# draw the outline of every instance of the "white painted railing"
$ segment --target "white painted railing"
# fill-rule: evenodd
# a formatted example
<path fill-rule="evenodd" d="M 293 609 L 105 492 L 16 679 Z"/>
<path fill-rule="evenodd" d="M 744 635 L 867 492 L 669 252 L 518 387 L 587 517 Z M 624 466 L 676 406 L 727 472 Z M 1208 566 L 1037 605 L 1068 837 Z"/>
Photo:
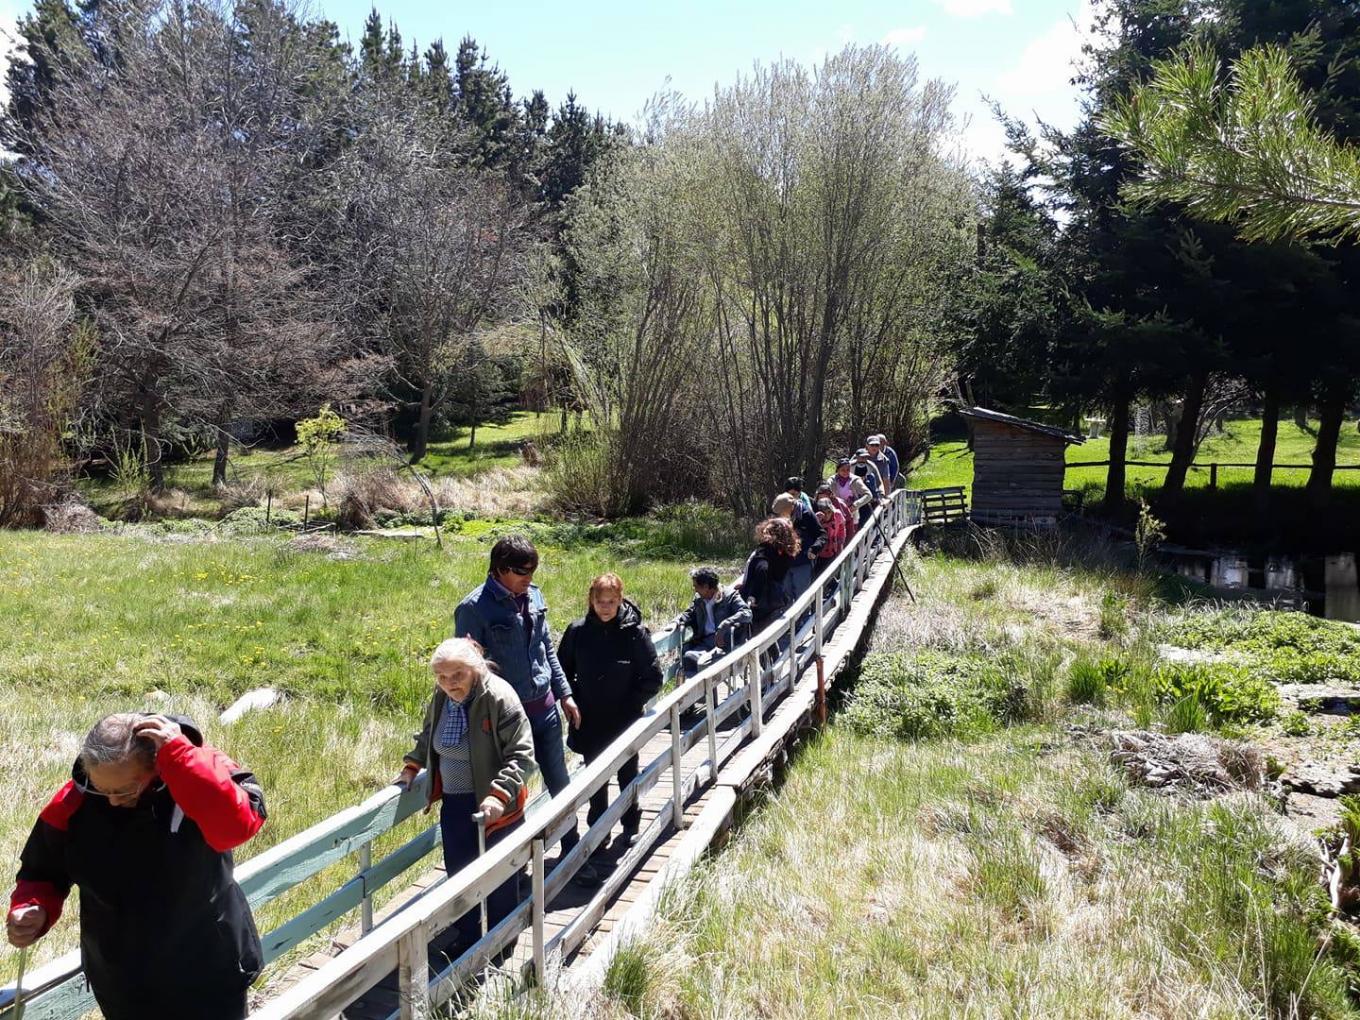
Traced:
<path fill-rule="evenodd" d="M 571 954 L 584 940 L 635 867 L 672 826 L 684 826 L 684 803 L 696 790 L 713 782 L 720 768 L 749 737 L 758 736 L 767 710 L 820 654 L 824 641 L 841 621 L 875 558 L 902 528 L 920 522 L 920 502 L 911 492 L 897 491 L 793 604 L 759 634 L 653 702 L 650 712 L 623 732 L 597 760 L 577 770 L 569 786 L 552 799 L 542 795 L 530 805 L 525 822 L 493 849 L 378 926 L 372 928 L 372 894 L 413 868 L 439 845 L 438 826 L 431 826 L 374 864 L 370 857 L 374 840 L 425 806 L 427 777 L 422 773 L 408 793 L 389 787 L 242 864 L 236 875 L 255 909 L 348 856 L 358 861 L 354 878 L 261 938 L 269 962 L 353 909 L 361 912 L 362 939 L 252 1015 L 252 1020 L 334 1015 L 395 969 L 400 977 L 400 1018 L 424 1017 L 527 929 L 533 933 L 533 969 L 541 979 L 550 956 Z M 583 909 L 549 941 L 543 927 L 547 906 L 604 840 L 626 809 L 652 790 L 669 768 L 671 810 L 656 817 Z M 438 974 L 428 973 L 426 944 L 527 864 L 532 868 L 531 896 L 464 954 Z M 94 1007 L 76 951 L 30 973 L 24 984 L 25 1020 L 73 1020 Z M 663 731 L 670 734 L 669 747 L 641 765 L 639 774 L 550 874 L 544 875 L 544 851 L 558 843 L 592 793 L 606 786 L 621 764 Z M 670 672 L 675 673 L 683 635 L 674 629 L 656 637 L 657 652 L 674 657 Z M 15 986 L 0 988 L 0 1020 L 14 1016 Z M 703 741 L 707 756 L 686 773 L 683 755 Z M 701 719 L 686 729 L 681 716 L 693 707 Z"/>

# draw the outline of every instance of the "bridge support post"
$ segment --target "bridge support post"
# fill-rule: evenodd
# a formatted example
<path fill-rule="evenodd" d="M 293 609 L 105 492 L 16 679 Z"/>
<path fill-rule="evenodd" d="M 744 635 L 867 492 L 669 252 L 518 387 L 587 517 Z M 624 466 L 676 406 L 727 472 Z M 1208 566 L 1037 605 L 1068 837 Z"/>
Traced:
<path fill-rule="evenodd" d="M 544 842 L 541 837 L 532 842 L 532 948 L 535 979 L 539 987 L 544 987 L 547 979 L 546 966 L 544 920 L 546 908 L 544 882 Z"/>
<path fill-rule="evenodd" d="M 360 876 L 364 876 L 364 893 L 361 903 L 361 934 L 366 935 L 373 929 L 373 908 L 372 895 L 368 890 L 367 873 L 371 866 L 371 842 L 365 842 L 358 850 Z"/>
<path fill-rule="evenodd" d="M 711 781 L 716 779 L 718 767 L 717 740 L 716 701 L 714 686 L 714 680 L 710 677 L 706 677 L 704 683 L 704 689 L 706 724 L 709 757 L 711 768 Z"/>
<path fill-rule="evenodd" d="M 398 983 L 400 1020 L 430 1020 L 432 1015 L 429 996 L 428 951 L 428 930 L 426 924 L 419 924 L 398 943 Z"/>
<path fill-rule="evenodd" d="M 677 830 L 684 828 L 684 820 L 682 751 L 680 711 L 678 703 L 672 703 L 670 710 L 671 756 L 672 786 L 672 806 L 673 824 Z"/>
<path fill-rule="evenodd" d="M 815 601 L 814 618 L 815 655 L 819 659 L 823 656 L 824 630 L 825 583 L 819 583 L 817 597 Z"/>
<path fill-rule="evenodd" d="M 749 699 L 751 719 L 751 733 L 753 737 L 760 735 L 763 723 L 762 688 L 762 670 L 759 650 L 751 653 L 750 660 L 748 666 Z"/>

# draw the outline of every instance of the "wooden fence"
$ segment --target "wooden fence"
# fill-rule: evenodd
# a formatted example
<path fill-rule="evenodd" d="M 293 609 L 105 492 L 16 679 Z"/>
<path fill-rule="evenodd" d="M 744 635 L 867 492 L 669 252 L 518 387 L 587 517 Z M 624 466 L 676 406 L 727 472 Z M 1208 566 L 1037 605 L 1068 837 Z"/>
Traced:
<path fill-rule="evenodd" d="M 1258 466 L 1253 462 L 1200 462 L 1196 461 L 1187 466 L 1192 470 L 1209 470 L 1209 489 L 1218 489 L 1219 469 L 1254 469 Z M 1125 460 L 1125 467 L 1144 467 L 1169 469 L 1171 463 L 1162 461 L 1154 462 L 1135 460 Z M 1069 462 L 1065 464 L 1065 469 L 1097 467 L 1110 467 L 1111 460 L 1095 461 Z M 1271 470 L 1312 470 L 1313 464 L 1271 464 Z M 1333 466 L 1336 471 L 1360 470 L 1360 464 L 1338 465 Z"/>
<path fill-rule="evenodd" d="M 440 845 L 437 824 L 374 863 L 371 858 L 374 841 L 425 806 L 428 777 L 422 772 L 407 793 L 390 786 L 240 865 L 236 876 L 254 909 L 266 904 L 339 860 L 354 859 L 354 877 L 261 938 L 268 962 L 357 909 L 365 937 L 253 1014 L 252 1020 L 332 1016 L 394 970 L 400 977 L 400 1020 L 428 1017 L 431 1007 L 446 1000 L 494 956 L 528 930 L 533 936 L 533 969 L 541 979 L 549 954 L 568 955 L 585 940 L 605 907 L 602 900 L 545 943 L 542 923 L 548 904 L 596 850 L 625 811 L 671 771 L 671 814 L 660 814 L 638 838 L 639 854 L 657 843 L 669 826 L 683 827 L 683 803 L 698 787 L 713 783 L 720 767 L 749 738 L 760 736 L 766 705 L 790 690 L 796 679 L 821 654 L 825 638 L 847 614 L 875 559 L 904 528 L 920 523 L 921 507 L 918 495 L 900 490 L 881 506 L 807 591 L 761 633 L 652 703 L 649 710 L 592 763 L 577 770 L 568 787 L 554 798 L 536 797 L 515 833 L 374 929 L 372 925 L 372 894 L 408 872 Z M 441 973 L 429 974 L 426 949 L 431 940 L 527 864 L 532 870 L 532 895 Z M 31 972 L 24 981 L 25 1020 L 74 1020 L 95 1007 L 76 951 Z M 657 734 L 669 731 L 670 747 L 649 762 L 549 875 L 544 875 L 543 856 L 576 821 L 580 807 Z M 657 650 L 669 659 L 674 676 L 683 635 L 674 629 L 656 637 Z M 706 741 L 708 758 L 686 775 L 681 767 L 684 752 Z M 0 988 L 0 1020 L 13 1020 L 15 986 Z M 686 729 L 681 720 L 691 710 L 698 710 L 699 720 Z M 739 724 L 718 730 L 744 714 Z"/>

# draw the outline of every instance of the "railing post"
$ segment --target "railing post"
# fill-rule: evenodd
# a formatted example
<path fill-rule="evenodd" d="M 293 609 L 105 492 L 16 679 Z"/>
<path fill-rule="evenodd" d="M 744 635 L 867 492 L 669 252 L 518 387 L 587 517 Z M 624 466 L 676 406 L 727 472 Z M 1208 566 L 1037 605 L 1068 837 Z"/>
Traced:
<path fill-rule="evenodd" d="M 544 922 L 546 909 L 544 883 L 544 842 L 541 837 L 534 840 L 532 844 L 532 947 L 534 972 L 537 984 L 542 988 L 546 983 L 546 966 Z"/>
<path fill-rule="evenodd" d="M 672 791 L 672 806 L 673 824 L 677 830 L 684 828 L 683 780 L 680 711 L 678 702 L 673 702 L 670 709 L 671 751 Z"/>
<path fill-rule="evenodd" d="M 1210 469 L 1209 489 L 1216 490 L 1218 486 L 1218 468 L 1219 466 L 1217 462 L 1211 462 Z"/>
<path fill-rule="evenodd" d="M 823 656 L 824 634 L 824 613 L 826 578 L 824 574 L 818 584 L 817 596 L 815 600 L 814 619 L 814 631 L 815 655 L 819 659 Z"/>
<path fill-rule="evenodd" d="M 398 971 L 399 1015 L 402 1020 L 429 1020 L 431 1013 L 429 996 L 428 953 L 427 925 L 420 924 L 401 939 L 398 945 Z"/>
<path fill-rule="evenodd" d="M 359 864 L 359 871 L 364 880 L 364 893 L 361 903 L 361 933 L 365 935 L 373 929 L 373 908 L 372 895 L 368 888 L 367 873 L 371 866 L 371 841 L 363 844 L 358 850 Z"/>
<path fill-rule="evenodd" d="M 788 632 L 788 670 L 790 691 L 796 681 L 797 673 L 797 643 L 798 619 L 796 615 L 789 621 Z"/>
<path fill-rule="evenodd" d="M 751 652 L 748 676 L 749 688 L 748 692 L 751 717 L 751 733 L 753 737 L 760 735 L 763 721 L 762 690 L 762 670 L 760 660 L 760 650 Z"/>
<path fill-rule="evenodd" d="M 716 700 L 714 686 L 714 679 L 710 676 L 706 676 L 704 682 L 704 693 L 708 750 L 711 767 L 711 779 L 716 780 L 718 765 L 717 742 Z"/>

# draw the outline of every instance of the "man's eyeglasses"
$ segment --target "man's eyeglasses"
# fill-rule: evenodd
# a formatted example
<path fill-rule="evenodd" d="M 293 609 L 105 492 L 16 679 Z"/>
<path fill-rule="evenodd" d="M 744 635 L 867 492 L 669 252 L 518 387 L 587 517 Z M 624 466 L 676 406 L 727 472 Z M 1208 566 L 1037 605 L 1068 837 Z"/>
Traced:
<path fill-rule="evenodd" d="M 526 567 L 513 566 L 505 568 L 506 571 L 521 577 L 531 577 L 535 572 L 536 568 L 532 567 Z"/>
<path fill-rule="evenodd" d="M 76 781 L 76 788 L 83 794 L 96 797 L 125 799 L 139 797 L 154 785 L 158 789 L 164 783 L 153 776 L 142 782 L 122 790 L 114 791 L 102 791 L 96 788 L 87 779 Z"/>

